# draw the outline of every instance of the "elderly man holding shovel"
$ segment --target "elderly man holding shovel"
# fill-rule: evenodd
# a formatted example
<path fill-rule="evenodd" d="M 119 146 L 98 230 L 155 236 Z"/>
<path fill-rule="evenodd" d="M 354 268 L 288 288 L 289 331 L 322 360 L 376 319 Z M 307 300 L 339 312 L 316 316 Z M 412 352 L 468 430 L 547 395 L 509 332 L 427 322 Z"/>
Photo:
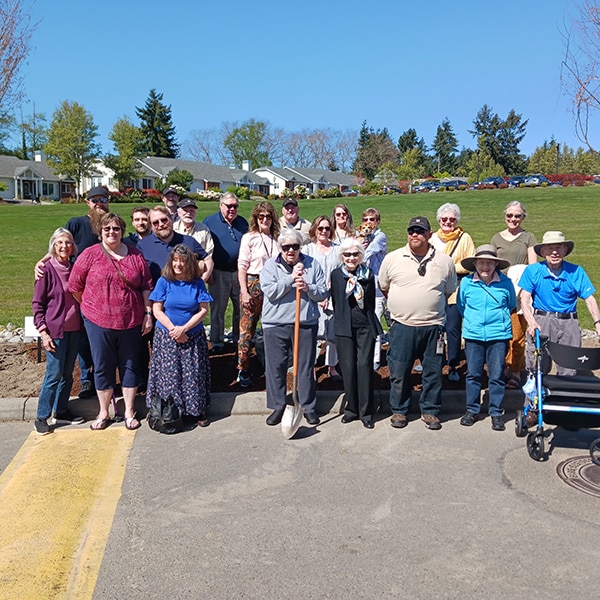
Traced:
<path fill-rule="evenodd" d="M 298 230 L 286 228 L 277 240 L 282 252 L 277 256 L 266 261 L 260 275 L 261 288 L 264 294 L 262 321 L 265 351 L 267 407 L 272 410 L 265 423 L 272 426 L 281 423 L 286 404 L 288 363 L 296 346 L 297 365 L 298 401 L 309 424 L 315 425 L 320 422 L 316 412 L 316 387 L 314 368 L 319 310 L 318 303 L 327 298 L 329 292 L 324 274 L 318 262 L 300 252 L 304 238 Z M 294 326 L 296 314 L 299 314 L 300 325 L 296 336 Z M 297 289 L 301 290 L 297 303 Z"/>

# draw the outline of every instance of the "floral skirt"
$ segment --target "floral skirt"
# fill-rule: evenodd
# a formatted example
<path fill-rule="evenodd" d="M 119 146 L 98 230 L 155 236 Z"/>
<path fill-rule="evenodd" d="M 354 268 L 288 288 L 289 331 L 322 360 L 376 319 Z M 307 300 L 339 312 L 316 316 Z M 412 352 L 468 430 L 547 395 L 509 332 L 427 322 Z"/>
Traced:
<path fill-rule="evenodd" d="M 155 393 L 166 399 L 170 394 L 184 415 L 197 416 L 205 412 L 210 403 L 210 395 L 211 377 L 207 343 L 204 328 L 188 337 L 188 341 L 180 344 L 171 339 L 167 331 L 157 326 L 154 336 L 146 397 L 148 407 Z"/>

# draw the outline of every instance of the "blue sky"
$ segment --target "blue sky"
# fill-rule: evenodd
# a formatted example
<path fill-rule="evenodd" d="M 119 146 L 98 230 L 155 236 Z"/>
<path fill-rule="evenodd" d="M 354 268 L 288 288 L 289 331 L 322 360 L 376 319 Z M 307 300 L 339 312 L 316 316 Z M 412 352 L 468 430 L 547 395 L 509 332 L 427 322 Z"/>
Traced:
<path fill-rule="evenodd" d="M 430 145 L 440 122 L 447 116 L 462 147 L 476 146 L 468 131 L 478 110 L 487 103 L 504 118 L 512 107 L 530 121 L 521 150 L 527 154 L 552 137 L 573 147 L 581 145 L 575 136 L 569 100 L 560 87 L 560 64 L 565 50 L 561 33 L 572 17 L 573 3 L 566 0 L 507 0 L 503 2 L 375 0 L 307 0 L 292 2 L 283 0 L 161 1 L 105 0 L 99 4 L 77 0 L 37 0 L 33 18 L 40 20 L 24 75 L 29 112 L 34 101 L 36 110 L 50 116 L 62 100 L 78 101 L 95 117 L 104 151 L 112 150 L 107 136 L 116 120 L 126 114 L 136 122 L 135 106 L 143 106 L 151 87 L 164 94 L 164 101 L 170 105 L 179 143 L 184 143 L 193 129 L 218 128 L 222 122 L 260 119 L 288 131 L 324 127 L 358 131 L 364 119 L 373 129 L 387 127 L 394 140 L 411 126 Z"/>

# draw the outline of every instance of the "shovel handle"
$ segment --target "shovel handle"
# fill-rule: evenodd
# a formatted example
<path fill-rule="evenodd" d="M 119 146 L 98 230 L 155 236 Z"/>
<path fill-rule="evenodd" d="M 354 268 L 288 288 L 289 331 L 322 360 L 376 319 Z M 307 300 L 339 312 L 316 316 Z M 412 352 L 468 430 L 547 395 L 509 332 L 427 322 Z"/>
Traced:
<path fill-rule="evenodd" d="M 295 312 L 294 333 L 293 356 L 293 365 L 292 369 L 294 381 L 297 379 L 298 369 L 299 347 L 300 318 L 301 296 L 301 290 L 298 286 L 296 289 L 296 303 Z"/>

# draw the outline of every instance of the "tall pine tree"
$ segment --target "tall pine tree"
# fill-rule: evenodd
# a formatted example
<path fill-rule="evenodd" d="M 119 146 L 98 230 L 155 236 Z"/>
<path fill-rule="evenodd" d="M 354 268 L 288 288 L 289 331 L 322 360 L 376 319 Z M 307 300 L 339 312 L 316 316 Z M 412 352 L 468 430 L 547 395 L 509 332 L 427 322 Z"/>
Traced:
<path fill-rule="evenodd" d="M 152 156 L 168 158 L 177 158 L 179 151 L 179 145 L 176 141 L 175 129 L 172 123 L 171 108 L 163 103 L 163 93 L 157 94 L 155 89 L 151 89 L 147 100 L 143 108 L 136 107 L 136 113 L 140 121 L 140 129 L 143 136 L 145 149 L 148 155 Z"/>

